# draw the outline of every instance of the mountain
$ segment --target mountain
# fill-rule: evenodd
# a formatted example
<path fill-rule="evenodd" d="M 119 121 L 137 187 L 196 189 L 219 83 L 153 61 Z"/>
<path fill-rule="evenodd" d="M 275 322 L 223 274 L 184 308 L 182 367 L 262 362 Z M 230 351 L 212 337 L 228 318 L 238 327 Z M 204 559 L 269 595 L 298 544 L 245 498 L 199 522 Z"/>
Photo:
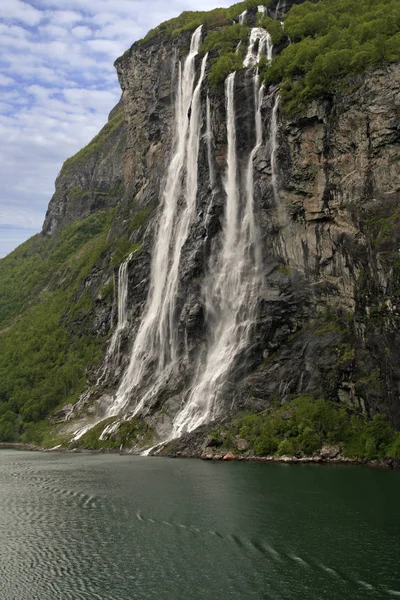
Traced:
<path fill-rule="evenodd" d="M 209 12 L 187 12 L 151 31 L 115 62 L 123 96 L 103 129 L 90 144 L 63 164 L 41 233 L 0 261 L 0 440 L 32 442 L 45 446 L 132 448 L 139 451 L 164 442 L 164 452 L 200 455 L 205 443 L 248 452 L 312 454 L 327 442 L 341 444 L 349 455 L 370 458 L 400 455 L 400 362 L 399 323 L 400 269 L 400 10 L 396 1 L 320 0 L 316 2 L 248 2 Z"/>

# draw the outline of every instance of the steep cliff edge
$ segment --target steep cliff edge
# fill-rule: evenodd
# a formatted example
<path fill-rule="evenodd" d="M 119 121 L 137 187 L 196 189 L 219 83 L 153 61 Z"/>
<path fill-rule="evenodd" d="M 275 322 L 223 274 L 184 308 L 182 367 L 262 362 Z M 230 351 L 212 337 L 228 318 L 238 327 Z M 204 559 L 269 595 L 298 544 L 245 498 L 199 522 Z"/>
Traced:
<path fill-rule="evenodd" d="M 20 422 L 33 423 L 67 400 L 69 405 L 51 417 L 60 439 L 91 447 L 124 443 L 142 448 L 170 438 L 178 429 L 179 416 L 193 399 L 193 388 L 211 396 L 213 406 L 207 414 L 199 448 L 208 432 L 242 411 L 254 413 L 288 403 L 297 397 L 322 398 L 362 417 L 385 414 L 396 428 L 400 427 L 399 309 L 400 95 L 400 67 L 398 62 L 371 67 L 347 78 L 338 92 L 321 95 L 291 114 L 274 84 L 255 93 L 255 69 L 238 68 L 232 87 L 237 179 L 239 201 L 252 203 L 258 242 L 244 249 L 249 272 L 259 253 L 262 266 L 262 286 L 255 283 L 254 306 L 249 313 L 246 295 L 233 320 L 238 330 L 249 319 L 245 338 L 241 333 L 217 387 L 201 377 L 220 356 L 210 356 L 222 315 L 217 312 L 227 298 L 209 296 L 221 293 L 214 278 L 226 238 L 227 163 L 233 146 L 229 138 L 227 87 L 206 82 L 223 49 L 200 50 L 193 58 L 193 82 L 186 110 L 179 118 L 178 81 L 183 89 L 184 65 L 193 43 L 193 26 L 166 37 L 161 30 L 134 46 L 115 63 L 123 95 L 107 126 L 91 144 L 63 166 L 47 215 L 40 244 L 57 244 L 63 229 L 107 211 L 99 254 L 86 264 L 59 318 L 73 340 L 96 339 L 97 364 L 81 355 L 78 385 L 75 375 L 68 377 L 65 392 L 56 391 L 36 415 L 29 407 L 38 404 L 15 399 L 17 385 L 9 386 L 2 400 L 15 436 L 30 429 Z M 170 275 L 156 311 L 157 328 L 150 321 L 155 256 L 168 198 L 176 201 L 171 242 L 173 248 L 164 268 Z M 82 239 L 52 277 L 44 277 L 25 293 L 30 311 L 33 293 L 42 299 L 64 281 L 70 286 L 69 264 L 82 256 Z M 247 51 L 250 28 L 258 24 L 259 10 L 250 6 L 243 26 L 238 12 L 224 43 Z M 183 145 L 198 136 L 198 145 L 185 146 L 178 178 L 174 179 L 174 160 L 179 150 L 175 128 L 178 117 L 188 130 Z M 195 189 L 195 211 L 188 216 L 187 233 L 181 228 L 191 189 Z M 273 52 L 276 57 L 288 42 L 280 32 Z M 249 157 L 256 146 L 252 162 L 252 202 L 248 191 Z M 203 43 L 208 32 L 231 26 L 212 24 L 200 34 Z M 190 156 L 196 157 L 196 183 L 191 182 Z M 269 18 L 280 15 L 277 4 L 269 7 Z M 245 289 L 250 283 L 245 273 L 237 283 Z M 140 335 L 146 341 L 146 355 L 141 359 Z M 14 325 L 6 319 L 7 333 L 10 344 Z M 261 141 L 257 139 L 258 115 L 261 123 Z M 78 303 L 79 311 L 68 308 L 68 302 Z M 179 187 L 168 196 L 170 182 Z M 233 61 L 225 75 L 237 67 Z M 4 370 L 10 359 L 4 354 Z M 90 246 L 91 234 L 83 241 Z M 86 367 L 86 384 L 81 368 Z M 241 219 L 247 218 L 242 205 Z"/>
<path fill-rule="evenodd" d="M 65 162 L 56 181 L 56 191 L 49 204 L 42 230 L 43 235 L 54 234 L 71 222 L 83 219 L 99 210 L 112 207 L 119 203 L 124 193 L 124 182 L 123 178 L 124 156 L 126 145 L 126 126 L 121 101 L 110 113 L 108 122 L 95 138 L 84 148 Z"/>

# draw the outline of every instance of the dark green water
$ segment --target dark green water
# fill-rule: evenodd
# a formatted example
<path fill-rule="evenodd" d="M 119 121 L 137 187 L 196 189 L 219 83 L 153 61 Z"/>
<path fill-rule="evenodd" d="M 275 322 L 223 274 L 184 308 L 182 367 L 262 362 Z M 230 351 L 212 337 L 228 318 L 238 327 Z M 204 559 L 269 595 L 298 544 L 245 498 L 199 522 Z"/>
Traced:
<path fill-rule="evenodd" d="M 362 600 L 400 597 L 400 473 L 356 467 L 294 466 L 232 463 L 228 464 L 103 455 L 52 455 L 1 451 L 0 457 L 0 600 L 223 600 L 227 599 L 338 600 Z"/>

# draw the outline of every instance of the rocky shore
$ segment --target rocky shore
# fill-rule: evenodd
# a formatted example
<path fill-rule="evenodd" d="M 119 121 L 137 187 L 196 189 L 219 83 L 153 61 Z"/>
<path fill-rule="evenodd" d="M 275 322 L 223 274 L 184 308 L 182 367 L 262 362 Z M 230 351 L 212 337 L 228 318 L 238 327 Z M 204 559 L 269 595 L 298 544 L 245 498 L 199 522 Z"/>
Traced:
<path fill-rule="evenodd" d="M 235 454 L 231 451 L 223 452 L 211 452 L 206 450 L 200 455 L 191 454 L 184 451 L 166 451 L 162 449 L 159 451 L 155 450 L 150 456 L 154 457 L 177 458 L 186 458 L 199 459 L 207 461 L 244 462 L 273 463 L 298 464 L 329 464 L 336 465 L 340 464 L 363 465 L 373 468 L 400 469 L 400 459 L 388 457 L 378 460 L 368 460 L 360 458 L 352 458 L 346 457 L 339 453 L 333 456 L 334 451 L 332 446 L 324 446 L 319 453 L 309 456 L 257 456 L 252 453 Z M 104 448 L 96 449 L 89 449 L 57 447 L 46 449 L 31 444 L 17 443 L 0 443 L 0 450 L 7 449 L 36 452 L 40 452 L 84 454 L 118 454 L 124 456 L 140 455 L 142 453 L 137 449 L 124 449 L 120 450 Z"/>

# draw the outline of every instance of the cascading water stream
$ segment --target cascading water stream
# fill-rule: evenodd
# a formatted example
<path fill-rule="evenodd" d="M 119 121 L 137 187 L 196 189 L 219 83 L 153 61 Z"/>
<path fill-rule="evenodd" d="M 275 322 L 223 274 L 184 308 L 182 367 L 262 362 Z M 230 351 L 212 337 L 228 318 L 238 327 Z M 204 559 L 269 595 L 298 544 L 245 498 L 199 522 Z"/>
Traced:
<path fill-rule="evenodd" d="M 274 15 L 274 19 L 277 20 L 280 13 L 281 12 L 285 12 L 287 0 L 279 0 L 278 5 L 277 3 L 276 9 Z"/>
<path fill-rule="evenodd" d="M 144 391 L 137 396 L 141 398 L 135 409 L 135 413 L 144 404 L 148 396 L 155 393 L 173 367 L 178 357 L 178 344 L 176 333 L 175 313 L 179 266 L 182 247 L 186 242 L 191 224 L 196 214 L 197 172 L 201 120 L 200 113 L 201 88 L 204 77 L 207 55 L 203 58 L 200 77 L 195 89 L 195 60 L 199 50 L 202 27 L 198 27 L 192 37 L 190 51 L 184 63 L 183 71 L 180 63 L 175 112 L 175 148 L 168 170 L 163 196 L 163 208 L 155 238 L 155 244 L 151 270 L 150 290 L 141 322 L 132 349 L 130 362 L 118 390 L 114 401 L 107 412 L 107 416 L 119 414 L 127 407 L 132 390 L 144 387 Z M 179 214 L 179 200 L 183 197 L 185 201 L 184 207 Z M 186 174 L 186 186 L 183 190 L 183 175 Z"/>
<path fill-rule="evenodd" d="M 178 327 L 175 321 L 176 303 L 179 279 L 179 268 L 182 248 L 188 237 L 190 226 L 196 216 L 196 202 L 198 186 L 198 160 L 201 122 L 200 118 L 201 106 L 200 100 L 202 84 L 205 76 L 205 71 L 208 54 L 202 60 L 200 77 L 193 94 L 191 105 L 191 112 L 188 143 L 186 150 L 186 205 L 182 213 L 175 232 L 176 240 L 170 270 L 168 275 L 164 298 L 159 319 L 159 335 L 162 348 L 168 345 L 168 351 L 163 353 L 165 358 L 160 365 L 163 369 L 168 361 L 177 361 L 179 352 L 177 331 Z"/>
<path fill-rule="evenodd" d="M 212 336 L 209 342 L 205 364 L 201 369 L 189 395 L 187 403 L 174 420 L 173 429 L 173 438 L 187 431 L 192 431 L 202 424 L 211 420 L 218 414 L 218 400 L 222 394 L 237 359 L 249 343 L 251 329 L 255 324 L 256 308 L 262 281 L 262 268 L 260 244 L 254 213 L 252 174 L 254 157 L 262 142 L 261 110 L 262 88 L 259 92 L 258 75 L 254 79 L 254 88 L 256 111 L 256 143 L 248 162 L 246 177 L 246 196 L 243 203 L 238 184 L 238 163 L 236 147 L 236 120 L 234 100 L 235 73 L 228 76 L 225 84 L 228 146 L 225 184 L 226 206 L 221 253 L 211 259 L 209 273 L 203 289 L 207 318 Z"/>
<path fill-rule="evenodd" d="M 254 161 L 262 143 L 261 106 L 265 87 L 259 86 L 258 69 L 253 73 L 253 88 L 255 112 L 255 143 L 241 174 L 237 154 L 235 99 L 235 73 L 229 75 L 225 83 L 227 146 L 226 173 L 224 183 L 226 203 L 220 251 L 212 253 L 202 290 L 209 337 L 203 353 L 199 353 L 198 363 L 186 403 L 174 419 L 172 436 L 176 437 L 213 419 L 221 406 L 220 399 L 233 372 L 240 365 L 256 321 L 258 303 L 262 286 L 262 252 L 254 205 Z M 179 63 L 178 83 L 175 104 L 175 138 L 173 155 L 168 169 L 163 196 L 163 204 L 155 239 L 148 298 L 133 346 L 129 365 L 123 377 L 113 403 L 105 416 L 132 416 L 148 406 L 172 374 L 177 372 L 182 358 L 178 336 L 177 300 L 179 289 L 179 273 L 183 247 L 190 236 L 190 228 L 197 216 L 198 165 L 201 127 L 201 93 L 206 71 L 207 55 L 202 59 L 199 77 L 196 84 L 195 63 L 201 40 L 201 26 L 192 36 L 190 51 L 183 65 Z M 118 283 L 118 324 L 106 356 L 114 355 L 122 330 L 127 326 L 127 260 L 120 268 Z M 268 32 L 258 27 L 252 29 L 244 66 L 252 68 L 264 53 L 272 60 L 272 42 Z M 207 95 L 206 110 L 206 126 L 207 158 L 212 196 L 216 185 L 212 140 L 211 104 Z M 276 161 L 277 145 L 277 115 L 279 99 L 276 95 L 271 121 L 271 166 L 274 194 L 278 198 Z M 108 435 L 119 427 L 117 420 L 106 428 L 101 435 Z M 211 200 L 205 219 L 206 230 L 210 216 Z M 132 396 L 136 396 L 135 403 L 129 406 Z"/>
<path fill-rule="evenodd" d="M 253 78 L 254 93 L 255 117 L 256 143 L 250 155 L 246 172 L 246 196 L 248 205 L 249 225 L 251 229 L 251 237 L 254 241 L 255 265 L 261 267 L 262 262 L 261 247 L 259 236 L 259 231 L 254 219 L 254 161 L 263 141 L 262 136 L 262 122 L 261 109 L 264 92 L 264 84 L 260 88 L 259 81 L 258 69 Z"/>
<path fill-rule="evenodd" d="M 272 60 L 272 51 L 273 47 L 270 34 L 264 29 L 259 27 L 252 28 L 250 35 L 248 50 L 243 64 L 245 68 L 253 67 L 258 63 L 265 52 L 266 51 L 268 61 Z M 255 48 L 258 41 L 258 49 L 255 53 Z"/>
<path fill-rule="evenodd" d="M 211 105 L 210 100 L 207 94 L 206 109 L 206 128 L 207 150 L 207 154 L 208 166 L 210 182 L 211 190 L 214 190 L 216 178 L 213 157 L 212 143 L 213 139 L 212 127 L 211 116 Z"/>
<path fill-rule="evenodd" d="M 248 11 L 246 10 L 239 15 L 239 24 L 243 25 L 245 22 L 245 21 Z"/>
<path fill-rule="evenodd" d="M 127 318 L 128 298 L 128 267 L 133 255 L 133 253 L 119 266 L 118 277 L 118 317 L 117 326 L 112 336 L 109 348 L 108 349 L 106 357 L 114 357 L 120 336 L 121 332 L 126 328 L 128 322 Z"/>
<path fill-rule="evenodd" d="M 278 181 L 277 161 L 278 139 L 278 112 L 280 100 L 280 96 L 279 93 L 276 93 L 273 107 L 271 117 L 270 138 L 271 150 L 270 155 L 271 175 L 271 179 L 275 203 L 278 207 L 280 204 Z"/>
<path fill-rule="evenodd" d="M 278 143 L 279 126 L 278 119 L 278 113 L 280 100 L 280 96 L 278 92 L 275 93 L 274 103 L 271 114 L 270 131 L 270 155 L 271 181 L 278 225 L 280 230 L 279 239 L 281 255 L 285 257 L 288 262 L 290 257 L 287 255 L 284 230 L 288 227 L 289 223 L 288 214 L 284 202 L 282 202 L 279 190 L 278 165 L 277 154 L 279 146 Z"/>
<path fill-rule="evenodd" d="M 117 296 L 117 324 L 112 335 L 105 357 L 102 371 L 96 383 L 96 386 L 100 385 L 104 380 L 107 375 L 108 370 L 118 364 L 119 356 L 120 336 L 127 326 L 128 322 L 127 314 L 128 304 L 128 266 L 134 254 L 133 251 L 128 257 L 119 267 L 118 275 Z"/>

